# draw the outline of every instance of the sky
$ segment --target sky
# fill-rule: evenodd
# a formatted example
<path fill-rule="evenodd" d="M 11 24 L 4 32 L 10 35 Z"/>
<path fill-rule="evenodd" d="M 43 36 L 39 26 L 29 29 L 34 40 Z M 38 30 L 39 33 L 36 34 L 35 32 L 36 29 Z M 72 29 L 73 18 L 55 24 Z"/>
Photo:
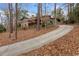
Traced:
<path fill-rule="evenodd" d="M 30 13 L 28 13 L 30 16 L 35 15 L 36 16 L 38 8 L 37 9 L 38 4 L 36 3 L 20 3 L 19 6 L 20 8 L 28 11 Z M 54 4 L 52 3 L 45 3 L 47 4 L 43 3 L 42 6 L 42 10 L 43 14 L 42 12 L 43 16 L 45 13 L 45 5 L 47 10 L 47 11 L 50 16 L 51 14 L 51 13 L 54 9 Z M 2 11 L 8 9 L 8 4 L 6 3 L 0 3 L 0 14 L 1 12 Z M 63 5 L 65 4 L 59 3 L 61 4 L 57 4 L 57 8 L 61 7 L 63 9 L 65 16 L 67 13 L 67 8 Z M 4 16 L 5 15 L 2 15 L 3 19 L 5 19 Z M 1 16 L 0 18 L 0 24 L 1 22 Z M 13 3 L 13 8 L 15 6 Z"/>
<path fill-rule="evenodd" d="M 37 13 L 37 3 L 32 3 L 28 4 L 21 4 L 21 8 L 24 9 L 25 9 L 32 13 Z M 46 8 L 48 13 L 50 14 L 52 11 L 53 9 L 54 11 L 54 4 L 52 3 L 48 3 L 46 4 L 47 8 Z M 67 9 L 61 2 L 61 4 L 57 4 L 57 8 L 61 7 L 66 15 L 67 11 L 66 13 Z M 43 10 L 42 10 L 44 14 L 45 12 L 45 3 L 41 4 L 44 6 L 42 6 Z"/>
<path fill-rule="evenodd" d="M 20 3 L 21 9 L 23 9 L 27 10 L 31 13 L 33 14 L 37 14 L 37 3 Z M 52 3 L 48 3 L 46 4 L 47 6 L 47 11 L 50 15 L 53 9 L 54 11 L 54 4 Z M 0 3 L 0 10 L 3 10 L 8 8 L 8 4 L 6 3 Z M 67 12 L 67 7 L 66 9 L 62 3 L 59 4 L 57 4 L 57 8 L 61 7 L 66 15 Z M 43 3 L 43 8 L 42 6 L 43 10 L 42 9 L 44 15 L 45 11 L 44 13 L 45 7 L 45 3 Z"/>

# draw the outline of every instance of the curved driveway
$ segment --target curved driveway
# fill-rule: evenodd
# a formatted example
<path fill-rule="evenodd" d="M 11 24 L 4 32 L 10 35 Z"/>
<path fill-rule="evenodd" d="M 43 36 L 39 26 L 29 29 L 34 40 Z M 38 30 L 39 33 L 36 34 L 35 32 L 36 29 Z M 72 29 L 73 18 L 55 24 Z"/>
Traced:
<path fill-rule="evenodd" d="M 11 56 L 20 54 L 26 51 L 27 52 L 28 52 L 34 49 L 39 48 L 44 45 L 59 38 L 63 36 L 69 32 L 73 29 L 73 26 L 65 25 L 59 25 L 59 29 L 58 27 L 57 29 L 42 35 L 34 38 L 23 41 L 19 42 L 9 45 L 0 47 L 0 55 L 6 55 L 4 56 L 9 55 L 10 56 L 11 54 Z"/>

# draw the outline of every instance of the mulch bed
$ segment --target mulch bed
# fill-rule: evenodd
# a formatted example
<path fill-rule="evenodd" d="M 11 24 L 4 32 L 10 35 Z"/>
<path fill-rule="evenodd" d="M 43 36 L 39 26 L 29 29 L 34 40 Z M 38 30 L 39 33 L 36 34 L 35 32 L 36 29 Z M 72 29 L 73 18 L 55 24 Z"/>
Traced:
<path fill-rule="evenodd" d="M 30 28 L 32 29 L 23 30 L 20 30 L 18 31 L 17 40 L 14 39 L 14 33 L 12 33 L 12 37 L 10 39 L 9 37 L 9 33 L 8 32 L 0 33 L 0 46 L 2 46 L 15 43 L 16 42 L 17 42 L 30 39 L 31 38 L 36 37 L 51 31 L 54 30 L 58 28 L 58 26 L 54 26 L 52 25 L 50 26 L 45 29 L 46 28 L 41 28 L 40 31 L 37 31 L 37 30 L 33 28 L 34 29 Z"/>
<path fill-rule="evenodd" d="M 79 26 L 75 26 L 75 27 L 71 32 L 66 35 L 62 37 L 57 40 L 55 40 L 55 41 L 43 46 L 40 48 L 34 50 L 27 53 L 24 53 L 20 55 L 27 56 L 72 56 L 79 55 Z"/>

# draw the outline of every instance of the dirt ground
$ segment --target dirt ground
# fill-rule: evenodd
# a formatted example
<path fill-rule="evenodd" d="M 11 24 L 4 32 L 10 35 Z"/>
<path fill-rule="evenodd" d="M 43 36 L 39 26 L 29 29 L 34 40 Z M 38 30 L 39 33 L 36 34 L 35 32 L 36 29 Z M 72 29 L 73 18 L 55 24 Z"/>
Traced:
<path fill-rule="evenodd" d="M 64 36 L 55 41 L 48 44 L 40 48 L 34 50 L 27 53 L 24 53 L 20 55 L 27 56 L 72 56 L 79 55 L 79 26 L 75 26 L 75 27 L 71 32 Z"/>
<path fill-rule="evenodd" d="M 14 43 L 17 42 L 29 39 L 40 35 L 44 34 L 48 32 L 56 29 L 57 28 L 59 27 L 57 26 L 52 26 L 54 25 L 50 26 L 45 29 L 46 28 L 41 28 L 40 31 L 37 31 L 37 30 L 33 28 L 34 29 L 22 30 L 18 31 L 17 40 L 13 39 L 16 37 L 14 37 L 14 33 L 10 34 L 13 36 L 10 38 L 9 37 L 9 33 L 8 32 L 0 33 L 0 46 L 1 46 Z M 49 28 L 49 29 L 48 30 L 48 28 Z"/>

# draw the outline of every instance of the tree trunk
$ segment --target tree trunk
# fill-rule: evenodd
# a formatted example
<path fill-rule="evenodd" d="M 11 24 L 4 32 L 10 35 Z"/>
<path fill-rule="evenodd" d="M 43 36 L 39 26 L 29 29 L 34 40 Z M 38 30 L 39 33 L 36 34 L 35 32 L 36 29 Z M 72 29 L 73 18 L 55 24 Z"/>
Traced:
<path fill-rule="evenodd" d="M 46 19 L 47 15 L 47 4 L 45 2 L 45 29 L 47 26 L 47 17 Z"/>
<path fill-rule="evenodd" d="M 17 26 L 18 14 L 18 3 L 16 3 L 15 6 L 16 12 L 15 23 L 15 39 L 17 39 Z"/>
<path fill-rule="evenodd" d="M 42 3 L 38 3 L 38 9 L 37 20 L 37 30 L 40 30 L 40 24 L 42 12 Z"/>
<path fill-rule="evenodd" d="M 72 22 L 74 18 L 73 14 L 73 10 L 74 6 L 73 3 L 69 3 L 68 6 L 68 19 L 70 24 Z M 72 17 L 73 17 L 73 18 L 72 19 Z"/>
<path fill-rule="evenodd" d="M 55 24 L 54 22 L 55 26 L 57 22 L 56 17 L 56 2 L 54 5 L 54 12 Z"/>
<path fill-rule="evenodd" d="M 68 8 L 68 11 L 67 16 L 69 21 L 69 3 L 67 4 Z"/>
<path fill-rule="evenodd" d="M 11 37 L 11 33 L 13 33 L 13 10 L 12 3 L 10 3 L 8 4 L 9 10 L 9 25 L 10 33 L 9 37 Z"/>

